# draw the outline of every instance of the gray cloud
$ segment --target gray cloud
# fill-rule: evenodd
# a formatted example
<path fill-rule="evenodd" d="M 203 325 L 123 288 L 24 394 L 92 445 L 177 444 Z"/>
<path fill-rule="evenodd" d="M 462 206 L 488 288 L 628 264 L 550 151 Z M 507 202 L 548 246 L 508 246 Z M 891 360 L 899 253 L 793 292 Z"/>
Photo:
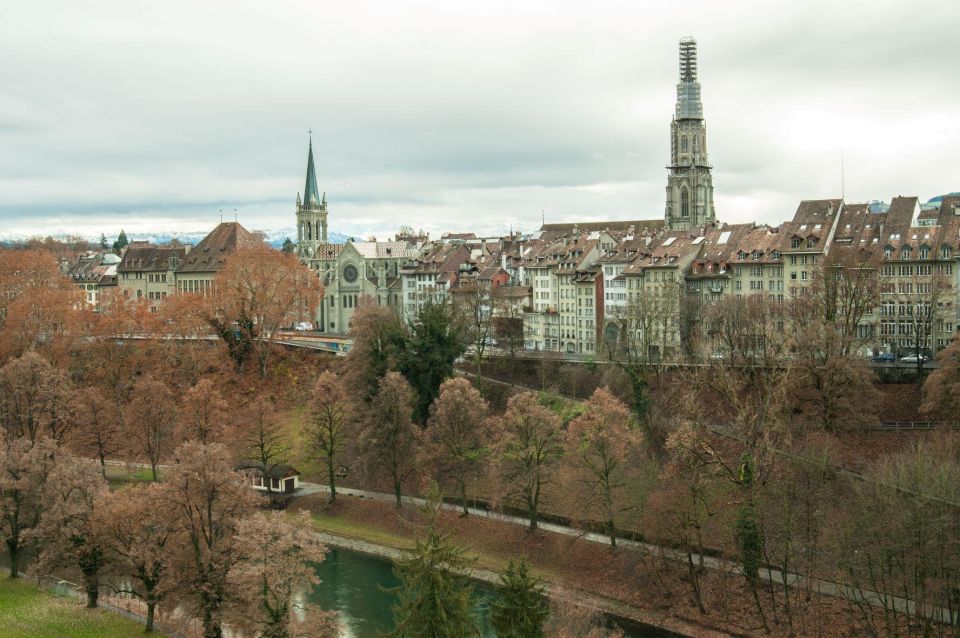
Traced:
<path fill-rule="evenodd" d="M 688 33 L 697 37 L 718 214 L 725 221 L 778 221 L 790 215 L 800 199 L 839 195 L 840 147 L 844 147 L 847 198 L 851 201 L 914 194 L 924 197 L 959 188 L 960 66 L 955 34 L 960 8 L 951 2 L 723 2 L 500 2 L 478 3 L 388 2 L 116 2 L 89 4 L 61 2 L 7 3 L 0 12 L 0 234 L 74 231 L 115 233 L 120 227 L 161 230 L 215 224 L 219 208 L 240 210 L 240 219 L 255 229 L 292 227 L 292 203 L 303 182 L 307 127 L 313 127 L 319 181 L 332 203 L 331 227 L 349 234 L 384 236 L 402 222 L 436 231 L 477 227 L 486 232 L 535 227 L 542 218 L 660 217 L 676 76 L 676 41 Z"/>

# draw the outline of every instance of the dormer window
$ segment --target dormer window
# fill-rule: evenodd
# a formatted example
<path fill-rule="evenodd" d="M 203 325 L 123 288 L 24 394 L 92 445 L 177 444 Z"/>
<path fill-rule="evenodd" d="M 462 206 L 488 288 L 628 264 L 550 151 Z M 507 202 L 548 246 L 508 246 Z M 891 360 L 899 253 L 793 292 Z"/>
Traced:
<path fill-rule="evenodd" d="M 799 238 L 793 238 L 791 242 L 791 248 L 795 249 L 800 247 L 801 241 Z"/>
<path fill-rule="evenodd" d="M 816 237 L 809 237 L 807 240 L 807 246 L 808 248 L 812 248 L 816 246 L 817 241 L 818 241 Z"/>
<path fill-rule="evenodd" d="M 892 248 L 888 247 L 884 249 L 884 258 L 887 259 L 891 259 L 893 251 Z"/>
<path fill-rule="evenodd" d="M 901 259 L 904 260 L 909 260 L 911 257 L 911 249 L 908 247 L 903 247 L 902 250 L 901 255 Z"/>
<path fill-rule="evenodd" d="M 920 249 L 920 258 L 923 259 L 928 259 L 929 257 L 929 252 L 930 252 L 928 247 L 925 246 Z"/>
<path fill-rule="evenodd" d="M 780 259 L 780 255 L 779 251 L 773 251 L 772 255 L 771 255 L 774 260 Z"/>
<path fill-rule="evenodd" d="M 941 246 L 941 259 L 950 259 L 952 255 L 951 247 L 947 246 L 943 246 L 942 248 Z"/>

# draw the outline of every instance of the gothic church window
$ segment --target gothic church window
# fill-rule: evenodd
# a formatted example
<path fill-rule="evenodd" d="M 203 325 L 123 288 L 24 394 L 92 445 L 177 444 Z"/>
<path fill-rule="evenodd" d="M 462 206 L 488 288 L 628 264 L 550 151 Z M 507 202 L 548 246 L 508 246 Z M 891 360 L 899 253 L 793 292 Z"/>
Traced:
<path fill-rule="evenodd" d="M 686 136 L 681 137 L 681 148 L 682 152 L 686 152 L 688 149 L 688 141 Z"/>
<path fill-rule="evenodd" d="M 681 190 L 681 217 L 689 217 L 689 193 L 687 188 L 683 187 Z"/>

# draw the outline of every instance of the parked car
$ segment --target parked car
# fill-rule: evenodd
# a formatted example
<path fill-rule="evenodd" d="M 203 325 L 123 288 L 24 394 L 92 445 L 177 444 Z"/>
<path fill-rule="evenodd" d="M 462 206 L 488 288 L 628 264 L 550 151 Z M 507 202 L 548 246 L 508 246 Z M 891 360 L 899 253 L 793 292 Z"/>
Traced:
<path fill-rule="evenodd" d="M 896 356 L 892 353 L 886 352 L 888 353 L 880 353 L 872 357 L 872 361 L 875 363 L 894 363 L 896 360 Z"/>
<path fill-rule="evenodd" d="M 920 355 L 912 354 L 901 358 L 900 361 L 904 363 L 917 363 L 918 361 L 922 362 L 926 362 L 928 359 L 928 357 L 924 355 Z"/>
<path fill-rule="evenodd" d="M 295 326 L 296 331 L 308 331 L 313 329 L 312 323 L 307 322 L 300 322 Z"/>

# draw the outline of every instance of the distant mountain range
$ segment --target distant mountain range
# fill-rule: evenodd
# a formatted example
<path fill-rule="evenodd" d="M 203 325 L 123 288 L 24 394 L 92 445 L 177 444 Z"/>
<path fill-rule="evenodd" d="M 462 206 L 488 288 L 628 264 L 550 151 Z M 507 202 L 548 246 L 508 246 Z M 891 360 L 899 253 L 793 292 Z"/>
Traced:
<path fill-rule="evenodd" d="M 129 240 L 148 241 L 155 244 L 163 244 L 175 239 L 182 243 L 195 245 L 206 236 L 207 232 L 180 233 L 174 232 L 158 232 L 154 233 L 130 233 Z M 270 245 L 276 248 L 280 248 L 286 238 L 296 241 L 296 229 L 279 229 L 277 230 L 265 230 L 261 231 L 253 230 L 253 232 L 262 232 Z M 336 244 L 346 243 L 351 237 L 335 232 L 328 232 L 328 242 Z M 99 237 L 91 237 L 90 240 L 94 242 L 99 241 Z"/>
<path fill-rule="evenodd" d="M 161 231 L 150 233 L 130 233 L 127 238 L 131 241 L 147 241 L 154 244 L 165 244 L 175 239 L 181 243 L 195 245 L 206 236 L 208 232 L 183 232 Z M 277 229 L 279 230 L 256 231 L 264 234 L 268 243 L 275 248 L 280 248 L 287 237 L 294 241 L 296 237 L 296 229 Z M 341 244 L 351 240 L 350 236 L 335 232 L 328 232 L 328 242 L 335 244 Z M 19 240 L 25 240 L 30 237 L 11 236 L 0 240 L 0 245 L 6 245 Z M 100 235 L 83 237 L 93 245 L 98 244 L 100 240 Z M 54 239 L 65 239 L 67 235 L 51 234 Z M 116 237 L 107 237 L 108 243 L 112 243 Z"/>

